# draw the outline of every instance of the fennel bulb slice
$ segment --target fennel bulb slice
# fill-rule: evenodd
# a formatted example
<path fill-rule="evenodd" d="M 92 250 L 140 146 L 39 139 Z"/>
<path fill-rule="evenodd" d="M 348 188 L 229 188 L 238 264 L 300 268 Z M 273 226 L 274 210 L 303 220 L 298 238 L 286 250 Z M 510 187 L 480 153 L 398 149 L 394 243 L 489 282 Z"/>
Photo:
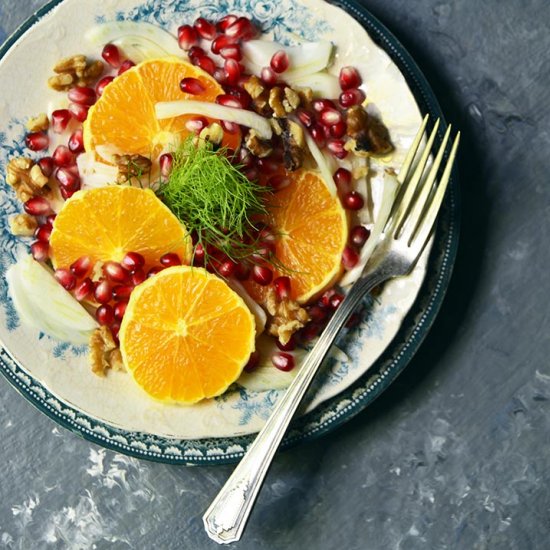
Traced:
<path fill-rule="evenodd" d="M 335 98 L 339 97 L 341 90 L 338 77 L 327 72 L 322 71 L 298 77 L 288 76 L 284 73 L 285 80 L 294 88 L 311 88 L 314 97 L 319 98 Z"/>

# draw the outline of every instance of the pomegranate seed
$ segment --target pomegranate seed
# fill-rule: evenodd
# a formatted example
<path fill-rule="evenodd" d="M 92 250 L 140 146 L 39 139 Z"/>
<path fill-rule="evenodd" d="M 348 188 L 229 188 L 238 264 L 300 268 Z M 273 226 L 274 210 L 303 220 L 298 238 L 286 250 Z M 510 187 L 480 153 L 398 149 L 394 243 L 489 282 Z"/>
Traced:
<path fill-rule="evenodd" d="M 119 334 L 121 324 L 119 321 L 115 320 L 111 325 L 110 327 L 109 327 L 114 340 L 117 345 L 120 345 Z"/>
<path fill-rule="evenodd" d="M 122 265 L 128 272 L 133 273 L 139 268 L 143 267 L 145 263 L 145 259 L 141 254 L 134 252 L 128 252 L 123 258 L 121 262 Z"/>
<path fill-rule="evenodd" d="M 252 352 L 247 363 L 243 369 L 247 372 L 251 372 L 255 370 L 259 365 L 260 355 L 259 351 L 256 351 Z"/>
<path fill-rule="evenodd" d="M 291 289 L 291 279 L 287 276 L 281 276 L 274 279 L 273 283 L 278 300 L 286 299 L 290 297 Z"/>
<path fill-rule="evenodd" d="M 295 336 L 291 334 L 291 337 L 289 341 L 285 344 L 283 344 L 277 339 L 275 343 L 280 350 L 286 352 L 295 350 L 297 345 Z"/>
<path fill-rule="evenodd" d="M 326 99 L 315 99 L 312 104 L 313 108 L 317 113 L 321 113 L 323 111 L 327 109 L 335 109 L 336 105 L 330 100 Z"/>
<path fill-rule="evenodd" d="M 37 227 L 37 228 L 34 234 L 34 237 L 39 241 L 49 242 L 50 237 L 53 229 L 51 224 L 46 223 Z"/>
<path fill-rule="evenodd" d="M 266 185 L 276 192 L 282 190 L 290 184 L 290 180 L 287 176 L 283 174 L 284 175 L 277 175 L 270 177 L 267 181 Z"/>
<path fill-rule="evenodd" d="M 350 191 L 344 195 L 342 200 L 343 204 L 346 209 L 354 211 L 359 210 L 364 207 L 364 200 L 361 194 L 356 191 Z"/>
<path fill-rule="evenodd" d="M 203 70 L 211 75 L 213 75 L 216 69 L 216 66 L 213 60 L 205 55 L 205 56 L 198 59 L 196 65 L 197 65 Z"/>
<path fill-rule="evenodd" d="M 67 290 L 71 290 L 75 288 L 77 280 L 73 273 L 69 269 L 63 268 L 59 268 L 55 270 L 54 275 L 57 281 Z"/>
<path fill-rule="evenodd" d="M 308 313 L 312 321 L 317 323 L 322 321 L 326 319 L 327 315 L 327 312 L 325 308 L 321 307 L 318 305 L 314 305 L 308 308 Z"/>
<path fill-rule="evenodd" d="M 123 318 L 127 307 L 128 303 L 127 301 L 120 301 L 115 304 L 114 309 L 114 316 L 118 321 L 122 321 Z"/>
<path fill-rule="evenodd" d="M 75 297 L 78 301 L 82 301 L 89 297 L 93 293 L 94 289 L 94 284 L 90 278 L 86 278 L 81 282 L 77 285 L 74 291 Z"/>
<path fill-rule="evenodd" d="M 50 203 L 43 197 L 32 197 L 24 203 L 24 209 L 26 213 L 35 216 L 43 216 L 49 214 L 51 211 Z"/>
<path fill-rule="evenodd" d="M 226 59 L 224 63 L 224 71 L 226 78 L 228 84 L 232 85 L 237 84 L 241 75 L 241 66 L 237 60 L 233 59 Z"/>
<path fill-rule="evenodd" d="M 46 223 L 48 223 L 52 225 L 52 227 L 56 218 L 56 214 L 51 214 L 46 217 Z"/>
<path fill-rule="evenodd" d="M 193 26 L 189 25 L 184 25 L 179 27 L 177 32 L 178 36 L 178 42 L 181 49 L 186 50 L 190 50 L 192 47 L 197 45 L 199 41 L 197 30 Z"/>
<path fill-rule="evenodd" d="M 361 78 L 358 72 L 354 67 L 346 66 L 341 69 L 339 76 L 339 81 L 341 89 L 345 91 L 352 88 L 357 88 L 362 82 Z"/>
<path fill-rule="evenodd" d="M 205 257 L 205 251 L 203 246 L 201 243 L 197 243 L 194 248 L 193 259 L 193 265 L 195 266 L 199 266 L 199 267 L 204 265 Z"/>
<path fill-rule="evenodd" d="M 320 120 L 322 124 L 329 127 L 339 123 L 343 121 L 342 115 L 340 112 L 333 108 L 330 107 L 323 110 L 320 114 Z"/>
<path fill-rule="evenodd" d="M 63 199 L 67 200 L 73 196 L 74 194 L 78 189 L 69 189 L 64 187 L 60 187 L 60 193 Z"/>
<path fill-rule="evenodd" d="M 98 97 L 102 96 L 106 87 L 114 80 L 114 76 L 107 76 L 103 78 L 96 84 L 95 91 Z"/>
<path fill-rule="evenodd" d="M 195 61 L 200 58 L 206 56 L 206 53 L 201 47 L 197 46 L 192 46 L 189 51 L 188 55 L 193 64 L 196 64 Z"/>
<path fill-rule="evenodd" d="M 357 225 L 351 230 L 350 235 L 350 242 L 354 245 L 359 248 L 363 246 L 369 237 L 370 235 L 370 231 L 362 225 Z"/>
<path fill-rule="evenodd" d="M 344 296 L 342 294 L 336 293 L 331 297 L 330 302 L 330 307 L 334 310 L 338 308 L 343 301 L 344 300 Z"/>
<path fill-rule="evenodd" d="M 52 157 L 43 157 L 38 161 L 38 165 L 39 165 L 41 170 L 44 175 L 45 176 L 49 178 L 52 174 L 54 169 L 54 163 Z"/>
<path fill-rule="evenodd" d="M 119 50 L 117 46 L 109 43 L 105 45 L 103 49 L 101 54 L 103 58 L 111 67 L 116 68 L 120 66 L 121 62 L 121 58 Z"/>
<path fill-rule="evenodd" d="M 63 145 L 59 145 L 53 153 L 52 157 L 55 165 L 59 167 L 66 167 L 70 165 L 74 164 L 74 156 L 68 147 Z"/>
<path fill-rule="evenodd" d="M 321 307 L 325 307 L 325 308 L 330 306 L 330 301 L 332 298 L 336 293 L 337 292 L 333 289 L 328 289 L 330 290 L 325 291 L 318 302 L 318 303 Z"/>
<path fill-rule="evenodd" d="M 246 148 L 242 147 L 239 151 L 238 160 L 238 164 L 243 167 L 246 168 L 253 166 L 255 166 L 255 159 L 251 153 Z"/>
<path fill-rule="evenodd" d="M 214 72 L 213 75 L 214 79 L 221 85 L 225 85 L 227 80 L 226 74 L 223 68 L 219 67 L 217 67 Z"/>
<path fill-rule="evenodd" d="M 257 166 L 260 171 L 263 175 L 272 175 L 278 172 L 280 168 L 280 163 L 276 162 L 269 157 L 265 158 L 261 158 L 257 160 Z"/>
<path fill-rule="evenodd" d="M 68 143 L 68 147 L 71 152 L 75 154 L 78 154 L 84 151 L 83 130 L 78 128 L 70 137 Z"/>
<path fill-rule="evenodd" d="M 248 264 L 244 263 L 239 263 L 235 271 L 235 276 L 238 280 L 242 281 L 247 280 L 250 276 L 251 271 L 251 267 Z"/>
<path fill-rule="evenodd" d="M 120 263 L 112 261 L 107 261 L 103 266 L 103 271 L 106 277 L 108 277 L 111 281 L 119 283 L 127 283 L 129 280 L 129 273 Z"/>
<path fill-rule="evenodd" d="M 304 342 L 308 342 L 316 338 L 319 334 L 321 330 L 321 325 L 311 322 L 306 325 L 300 332 L 300 339 Z"/>
<path fill-rule="evenodd" d="M 265 67 L 261 69 L 260 77 L 262 81 L 262 82 L 268 86 L 273 86 L 276 84 L 277 80 L 277 74 L 270 68 L 272 67 Z"/>
<path fill-rule="evenodd" d="M 194 27 L 200 37 L 206 40 L 213 40 L 216 35 L 216 29 L 215 25 L 204 18 L 200 17 L 194 22 Z"/>
<path fill-rule="evenodd" d="M 219 54 L 226 60 L 231 59 L 237 61 L 241 61 L 243 56 L 240 47 L 236 44 L 231 44 L 224 47 L 219 50 Z"/>
<path fill-rule="evenodd" d="M 120 301 L 121 300 L 125 300 L 129 298 L 131 293 L 133 290 L 133 286 L 125 285 L 118 285 L 113 287 L 112 291 L 114 300 Z"/>
<path fill-rule="evenodd" d="M 277 73 L 283 73 L 289 68 L 290 62 L 288 55 L 284 50 L 278 50 L 272 57 L 270 63 L 271 68 Z"/>
<path fill-rule="evenodd" d="M 345 158 L 347 156 L 348 152 L 344 147 L 345 144 L 343 140 L 339 139 L 332 139 L 327 141 L 327 147 L 336 158 L 341 159 Z"/>
<path fill-rule="evenodd" d="M 161 174 L 163 178 L 168 178 L 172 172 L 173 164 L 173 156 L 169 153 L 164 153 L 159 159 L 159 165 Z"/>
<path fill-rule="evenodd" d="M 348 328 L 353 328 L 359 324 L 361 320 L 361 316 L 357 313 L 353 313 L 348 320 L 345 325 Z"/>
<path fill-rule="evenodd" d="M 258 30 L 252 22 L 248 19 L 244 17 L 239 17 L 238 19 L 226 28 L 225 33 L 226 36 L 240 40 L 245 41 L 253 39 L 258 33 Z"/>
<path fill-rule="evenodd" d="M 335 138 L 341 138 L 345 136 L 347 131 L 347 127 L 346 123 L 343 120 L 329 127 L 329 131 L 330 137 Z"/>
<path fill-rule="evenodd" d="M 353 248 L 346 246 L 343 252 L 341 261 L 345 268 L 349 270 L 356 266 L 359 260 L 359 256 L 357 252 Z"/>
<path fill-rule="evenodd" d="M 71 119 L 71 112 L 67 109 L 62 109 L 53 111 L 51 116 L 52 124 L 52 130 L 56 133 L 60 134 L 66 129 Z"/>
<path fill-rule="evenodd" d="M 259 177 L 259 172 L 257 168 L 255 167 L 251 167 L 246 169 L 242 170 L 242 172 L 249 181 L 257 181 Z"/>
<path fill-rule="evenodd" d="M 254 265 L 252 269 L 252 277 L 254 281 L 263 286 L 269 285 L 273 278 L 273 272 L 267 267 L 259 265 Z"/>
<path fill-rule="evenodd" d="M 160 264 L 165 267 L 169 267 L 182 265 L 182 263 L 180 257 L 175 253 L 167 253 L 160 257 Z"/>
<path fill-rule="evenodd" d="M 314 118 L 313 114 L 302 108 L 299 108 L 296 112 L 297 116 L 300 121 L 306 128 L 310 128 L 312 126 L 314 122 Z"/>
<path fill-rule="evenodd" d="M 135 66 L 134 62 L 130 60 L 125 60 L 121 65 L 118 71 L 117 75 L 119 76 L 121 75 Z"/>
<path fill-rule="evenodd" d="M 239 132 L 240 128 L 238 124 L 231 122 L 223 120 L 220 121 L 222 127 L 223 127 L 224 131 L 230 134 L 235 134 Z"/>
<path fill-rule="evenodd" d="M 147 276 L 142 268 L 138 268 L 132 273 L 131 278 L 132 284 L 135 286 L 133 287 L 137 286 L 146 280 Z"/>
<path fill-rule="evenodd" d="M 323 148 L 326 144 L 326 139 L 324 131 L 322 126 L 318 123 L 314 123 L 309 129 L 311 135 L 316 143 L 318 147 Z"/>
<path fill-rule="evenodd" d="M 295 367 L 295 363 L 293 355 L 285 352 L 275 352 L 272 356 L 271 360 L 273 365 L 278 369 L 282 371 L 287 372 L 291 371 Z"/>
<path fill-rule="evenodd" d="M 32 243 L 30 247 L 32 256 L 36 261 L 41 262 L 48 260 L 49 256 L 49 243 L 42 241 L 37 241 Z"/>
<path fill-rule="evenodd" d="M 107 304 L 103 304 L 98 307 L 96 311 L 96 319 L 100 325 L 110 326 L 114 322 L 115 318 L 113 307 Z"/>
<path fill-rule="evenodd" d="M 101 280 L 96 286 L 94 292 L 94 296 L 96 301 L 101 304 L 106 304 L 112 300 L 112 289 L 110 283 L 105 280 Z"/>
<path fill-rule="evenodd" d="M 218 272 L 222 277 L 228 278 L 234 275 L 235 271 L 236 271 L 237 265 L 236 263 L 230 260 L 227 260 L 223 262 L 219 265 Z"/>
<path fill-rule="evenodd" d="M 228 94 L 221 94 L 216 97 L 216 103 L 225 106 L 242 109 L 243 105 L 240 100 L 232 95 Z"/>
<path fill-rule="evenodd" d="M 186 129 L 190 131 L 198 134 L 208 125 L 208 121 L 205 117 L 199 116 L 201 117 L 195 117 L 188 119 L 185 123 Z"/>
<path fill-rule="evenodd" d="M 346 108 L 363 103 L 365 96 L 364 92 L 356 88 L 352 88 L 341 93 L 339 98 L 339 102 L 342 107 Z"/>
<path fill-rule="evenodd" d="M 226 88 L 226 93 L 238 99 L 245 109 L 249 107 L 252 101 L 251 96 L 242 88 L 238 86 L 228 85 Z"/>
<path fill-rule="evenodd" d="M 72 263 L 70 267 L 71 272 L 78 278 L 82 278 L 88 275 L 92 268 L 92 264 L 91 260 L 89 256 L 82 256 Z"/>
<path fill-rule="evenodd" d="M 147 278 L 150 278 L 163 270 L 164 268 L 160 266 L 155 266 L 149 270 L 147 274 Z"/>
<path fill-rule="evenodd" d="M 220 35 L 212 41 L 211 48 L 212 53 L 219 55 L 223 49 L 230 47 L 236 46 L 237 40 L 224 35 Z"/>
<path fill-rule="evenodd" d="M 235 22 L 238 18 L 238 16 L 231 14 L 224 16 L 216 25 L 217 30 L 220 32 L 225 32 L 225 30 Z"/>
<path fill-rule="evenodd" d="M 338 168 L 334 174 L 333 177 L 335 183 L 340 190 L 348 190 L 351 184 L 352 179 L 352 175 L 350 171 L 344 168 Z"/>
<path fill-rule="evenodd" d="M 180 88 L 182 92 L 193 95 L 198 95 L 204 93 L 205 89 L 200 80 L 196 78 L 191 77 L 187 77 L 180 81 Z"/>
<path fill-rule="evenodd" d="M 88 114 L 89 108 L 88 106 L 76 104 L 77 103 L 71 103 L 68 109 L 73 117 L 80 122 L 84 122 L 86 119 Z"/>
<path fill-rule="evenodd" d="M 67 168 L 60 168 L 55 171 L 55 177 L 60 186 L 62 191 L 73 193 L 80 189 L 80 178 Z"/>
<path fill-rule="evenodd" d="M 33 151 L 39 151 L 47 149 L 49 145 L 49 138 L 45 132 L 34 132 L 27 134 L 25 141 L 27 147 Z"/>
<path fill-rule="evenodd" d="M 68 96 L 69 100 L 74 103 L 82 105 L 90 106 L 94 104 L 96 100 L 96 94 L 94 88 L 80 86 L 76 86 L 69 91 Z"/>

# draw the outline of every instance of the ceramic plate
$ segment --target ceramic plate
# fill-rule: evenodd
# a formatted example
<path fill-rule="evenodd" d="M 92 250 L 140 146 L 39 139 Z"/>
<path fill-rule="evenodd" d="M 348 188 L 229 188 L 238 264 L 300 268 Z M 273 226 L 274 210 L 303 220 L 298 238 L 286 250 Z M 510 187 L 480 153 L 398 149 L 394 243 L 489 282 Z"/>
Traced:
<path fill-rule="evenodd" d="M 22 147 L 27 117 L 43 111 L 49 100 L 59 101 L 45 84 L 54 63 L 64 56 L 79 53 L 97 57 L 99 50 L 81 39 L 87 29 L 101 21 L 128 20 L 153 22 L 174 33 L 178 25 L 191 22 L 200 16 L 215 20 L 228 13 L 251 15 L 275 40 L 289 44 L 305 40 L 325 39 L 334 42 L 338 52 L 333 70 L 349 64 L 361 70 L 367 95 L 388 127 L 397 150 L 387 165 L 398 167 L 421 121 L 421 112 L 430 112 L 435 118 L 442 114 L 422 74 L 396 39 L 366 11 L 354 2 L 342 1 L 336 6 L 317 0 L 228 0 L 210 3 L 199 0 L 105 0 L 98 4 L 83 0 L 53 0 L 22 26 L 0 51 L 0 78 L 11 85 L 3 89 L 0 101 L 0 169 L 3 175 L 9 158 L 29 153 Z M 123 373 L 114 372 L 101 379 L 91 373 L 86 362 L 86 349 L 54 340 L 21 324 L 7 291 L 4 273 L 28 244 L 9 234 L 8 217 L 22 209 L 10 188 L 4 183 L 0 189 L 0 203 L 4 214 L 0 219 L 0 338 L 4 347 L 0 355 L 2 373 L 24 396 L 59 423 L 94 442 L 134 456 L 173 463 L 220 463 L 238 460 L 268 416 L 283 391 L 239 388 L 215 399 L 191 407 L 167 406 L 152 401 Z M 458 209 L 455 177 L 433 243 L 411 276 L 388 283 L 379 297 L 364 301 L 362 322 L 343 337 L 338 344 L 343 353 L 328 359 L 303 410 L 285 439 L 285 445 L 311 438 L 336 427 L 369 404 L 408 363 L 433 321 L 446 289 L 455 255 L 458 236 Z"/>

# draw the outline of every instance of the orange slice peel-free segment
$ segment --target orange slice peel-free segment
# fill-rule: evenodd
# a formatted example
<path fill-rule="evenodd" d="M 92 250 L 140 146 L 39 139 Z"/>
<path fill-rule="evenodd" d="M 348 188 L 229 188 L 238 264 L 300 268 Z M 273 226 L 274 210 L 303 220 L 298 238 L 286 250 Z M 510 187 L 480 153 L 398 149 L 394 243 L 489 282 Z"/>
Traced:
<path fill-rule="evenodd" d="M 54 225 L 50 240 L 51 259 L 54 267 L 68 267 L 81 256 L 89 256 L 92 262 L 121 261 L 125 254 L 131 251 L 143 254 L 147 267 L 158 263 L 161 256 L 169 252 L 177 253 L 183 263 L 189 263 L 192 256 L 192 241 L 186 229 L 175 216 L 156 196 L 152 190 L 126 186 L 113 185 L 95 189 L 79 191 L 66 201 L 54 221 Z"/>
<path fill-rule="evenodd" d="M 185 126 L 186 121 L 193 116 L 187 115 L 158 121 L 155 112 L 155 104 L 162 101 L 195 100 L 214 102 L 217 96 L 225 92 L 213 77 L 201 69 L 176 57 L 167 57 L 145 61 L 125 72 L 108 85 L 95 105 L 90 110 L 84 125 L 84 144 L 87 152 L 94 151 L 98 145 L 112 147 L 124 154 L 138 154 L 155 160 L 164 149 L 174 148 L 191 133 Z M 205 92 L 193 95 L 181 92 L 180 81 L 185 78 L 193 78 L 198 79 Z M 240 144 L 240 134 L 225 132 L 222 144 L 236 151 Z"/>
<path fill-rule="evenodd" d="M 348 216 L 337 196 L 332 196 L 318 173 L 310 170 L 300 170 L 287 174 L 291 184 L 274 194 L 268 207 L 268 214 L 264 220 L 276 234 L 275 253 L 277 260 L 284 269 L 275 269 L 274 276 L 287 275 L 291 280 L 291 298 L 301 303 L 306 303 L 334 284 L 344 271 L 340 260 L 348 238 Z M 247 290 L 260 303 L 265 299 L 267 288 L 249 280 L 244 283 Z"/>
<path fill-rule="evenodd" d="M 179 266 L 166 269 L 138 286 L 132 294 L 119 333 L 120 347 L 124 363 L 137 384 L 152 397 L 163 402 L 190 404 L 222 394 L 240 375 L 255 347 L 255 322 L 254 317 L 240 296 L 231 289 L 223 280 L 201 268 Z"/>

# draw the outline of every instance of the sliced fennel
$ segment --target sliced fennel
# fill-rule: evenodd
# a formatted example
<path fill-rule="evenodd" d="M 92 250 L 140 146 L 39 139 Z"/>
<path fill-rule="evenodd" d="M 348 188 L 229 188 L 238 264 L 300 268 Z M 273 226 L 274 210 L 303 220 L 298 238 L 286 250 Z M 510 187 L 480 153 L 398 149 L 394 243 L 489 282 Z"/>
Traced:
<path fill-rule="evenodd" d="M 98 327 L 97 323 L 81 304 L 55 280 L 51 271 L 30 256 L 26 256 L 8 269 L 6 276 L 11 297 L 17 310 L 24 322 L 33 326 L 59 340 L 76 344 L 88 344 L 90 333 Z"/>
<path fill-rule="evenodd" d="M 115 182 L 118 174 L 118 169 L 114 166 L 97 161 L 93 152 L 89 153 L 82 153 L 77 158 L 77 164 L 79 171 L 81 182 L 83 188 L 89 188 L 102 187 Z"/>
<path fill-rule="evenodd" d="M 261 138 L 269 140 L 272 136 L 272 129 L 267 119 L 251 111 L 242 109 L 224 106 L 213 103 L 190 100 L 178 100 L 180 101 L 160 102 L 155 105 L 157 119 L 163 119 L 172 118 L 183 115 L 199 115 L 211 118 L 228 121 L 248 127 L 257 131 Z"/>
<path fill-rule="evenodd" d="M 126 56 L 136 63 L 147 59 L 171 55 L 182 56 L 182 51 L 179 47 L 177 40 L 173 35 L 156 25 L 144 22 L 120 21 L 99 24 L 89 30 L 85 35 L 86 40 L 97 46 L 102 46 L 108 43 L 114 43 L 123 51 Z"/>
<path fill-rule="evenodd" d="M 288 69 L 284 74 L 284 79 L 289 82 L 293 79 L 319 72 L 328 67 L 332 59 L 333 46 L 330 42 L 324 41 L 303 43 L 297 46 L 289 47 L 284 46 L 275 42 L 260 40 L 253 40 L 242 43 L 243 63 L 251 74 L 260 74 L 263 67 L 269 66 L 273 54 L 283 49 L 288 55 L 290 64 Z"/>
<path fill-rule="evenodd" d="M 294 88 L 311 88 L 314 97 L 325 98 L 336 98 L 340 95 L 341 90 L 338 78 L 333 75 L 323 71 L 301 76 L 298 78 L 292 76 L 288 77 L 286 72 L 284 75 L 284 79 Z"/>
<path fill-rule="evenodd" d="M 359 278 L 367 262 L 376 248 L 390 214 L 399 185 L 396 176 L 385 171 L 383 193 L 381 203 L 376 216 L 376 221 L 371 229 L 371 233 L 367 241 L 361 251 L 357 265 L 343 276 L 339 284 L 345 286 L 354 282 Z"/>

